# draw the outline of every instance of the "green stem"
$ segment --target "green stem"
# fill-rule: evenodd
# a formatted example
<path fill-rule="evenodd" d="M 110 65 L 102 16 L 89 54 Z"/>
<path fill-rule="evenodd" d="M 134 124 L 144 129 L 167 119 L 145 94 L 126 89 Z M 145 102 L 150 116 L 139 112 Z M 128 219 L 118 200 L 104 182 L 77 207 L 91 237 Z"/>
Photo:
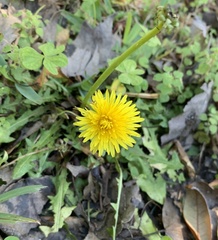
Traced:
<path fill-rule="evenodd" d="M 161 30 L 162 29 L 165 22 L 165 21 L 161 22 L 156 27 L 151 30 L 135 43 L 131 46 L 123 53 L 112 61 L 111 65 L 104 71 L 92 86 L 84 99 L 82 105 L 82 107 L 86 106 L 89 99 L 93 94 L 99 87 L 107 78 L 121 62 L 125 60 L 129 55 L 135 51 L 145 43 L 153 37 L 157 35 Z"/>
<path fill-rule="evenodd" d="M 119 173 L 119 179 L 117 179 L 118 185 L 118 192 L 117 201 L 115 205 L 114 204 L 115 208 L 115 217 L 114 215 L 115 221 L 113 228 L 112 226 L 113 232 L 112 239 L 115 240 L 116 240 L 117 225 L 118 223 L 119 213 L 121 198 L 123 182 L 123 174 L 122 170 L 120 166 L 117 158 L 115 158 L 115 162 L 116 168 Z"/>

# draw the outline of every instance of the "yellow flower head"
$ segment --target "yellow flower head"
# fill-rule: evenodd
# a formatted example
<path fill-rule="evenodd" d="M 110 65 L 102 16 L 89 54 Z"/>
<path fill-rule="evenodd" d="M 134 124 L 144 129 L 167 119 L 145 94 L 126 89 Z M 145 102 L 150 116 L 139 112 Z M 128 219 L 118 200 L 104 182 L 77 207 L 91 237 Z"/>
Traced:
<path fill-rule="evenodd" d="M 93 101 L 90 105 L 91 109 L 86 109 L 78 108 L 82 115 L 77 117 L 77 122 L 73 124 L 80 127 L 81 134 L 78 136 L 84 138 L 83 142 L 91 140 L 90 149 L 95 154 L 98 150 L 100 155 L 102 155 L 104 151 L 113 156 L 115 156 L 115 152 L 120 153 L 120 146 L 125 148 L 132 147 L 135 141 L 132 137 L 133 136 L 137 137 L 141 136 L 135 131 L 141 126 L 138 123 L 142 122 L 144 119 L 139 116 L 139 112 L 137 109 L 135 104 L 132 104 L 132 101 L 127 101 L 127 97 L 126 95 L 122 97 L 120 93 L 116 98 L 116 94 L 113 90 L 111 94 L 107 91 L 105 97 L 99 89 L 92 98 Z"/>

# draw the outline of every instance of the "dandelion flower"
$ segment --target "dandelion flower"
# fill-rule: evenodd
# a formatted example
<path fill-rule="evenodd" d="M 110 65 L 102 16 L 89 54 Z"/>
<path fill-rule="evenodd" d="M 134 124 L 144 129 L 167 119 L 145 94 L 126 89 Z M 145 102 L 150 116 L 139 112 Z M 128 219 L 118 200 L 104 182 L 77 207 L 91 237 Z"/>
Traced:
<path fill-rule="evenodd" d="M 99 89 L 92 97 L 93 102 L 90 105 L 90 109 L 78 108 L 82 116 L 77 116 L 77 122 L 74 123 L 74 125 L 79 126 L 79 130 L 81 131 L 80 137 L 84 138 L 83 142 L 91 141 L 90 146 L 90 150 L 95 154 L 98 150 L 100 157 L 105 150 L 109 154 L 114 157 L 115 156 L 115 152 L 120 153 L 120 146 L 126 149 L 129 147 L 132 147 L 135 141 L 132 137 L 137 137 L 141 136 L 135 131 L 140 127 L 139 123 L 145 120 L 139 116 L 139 112 L 137 109 L 135 104 L 132 104 L 132 101 L 127 101 L 127 97 L 126 95 L 122 97 L 120 93 L 117 97 L 114 91 L 110 94 L 108 90 L 106 92 L 105 97 Z"/>

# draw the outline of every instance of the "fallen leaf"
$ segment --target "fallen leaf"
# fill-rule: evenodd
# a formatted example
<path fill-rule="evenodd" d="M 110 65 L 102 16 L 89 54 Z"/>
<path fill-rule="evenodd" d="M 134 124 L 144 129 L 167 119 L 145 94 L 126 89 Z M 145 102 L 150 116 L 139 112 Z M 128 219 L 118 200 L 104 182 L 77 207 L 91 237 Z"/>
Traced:
<path fill-rule="evenodd" d="M 211 220 L 209 209 L 204 198 L 201 194 L 200 192 L 195 189 L 191 189 L 187 188 L 185 197 L 184 201 L 183 212 L 184 219 L 191 231 L 195 237 L 196 240 L 201 240 L 212 239 Z"/>
<path fill-rule="evenodd" d="M 180 158 L 182 163 L 185 165 L 185 169 L 186 169 L 190 178 L 194 178 L 196 175 L 195 169 L 192 163 L 189 158 L 188 154 L 185 151 L 181 144 L 178 140 L 175 140 L 174 142 Z"/>
<path fill-rule="evenodd" d="M 137 184 L 132 181 L 128 182 L 126 182 L 124 188 L 123 186 L 121 198 L 122 200 L 120 203 L 119 216 L 120 220 L 123 224 L 128 222 L 132 219 L 134 215 L 135 209 L 141 207 L 141 209 L 144 205 L 142 201 L 141 195 L 139 192 L 139 188 Z"/>
<path fill-rule="evenodd" d="M 74 41 L 73 46 L 75 49 L 72 55 L 68 59 L 68 65 L 62 68 L 62 71 L 66 76 L 71 77 L 80 75 L 84 77 L 91 76 L 99 72 L 99 68 L 100 69 L 106 66 L 107 60 L 112 58 L 115 56 L 112 48 L 117 41 L 117 37 L 112 33 L 113 16 L 111 16 L 106 18 L 104 22 L 100 23 L 96 28 L 92 28 L 85 22 L 82 27 L 80 32 Z"/>
<path fill-rule="evenodd" d="M 188 238 L 184 237 L 184 229 L 185 227 L 181 220 L 179 209 L 175 206 L 170 198 L 166 198 L 164 204 L 162 211 L 162 219 L 166 234 L 168 236 L 172 238 L 172 240 L 184 240 Z"/>
<path fill-rule="evenodd" d="M 95 234 L 93 232 L 89 232 L 85 239 L 83 240 L 99 240 L 99 238 L 97 238 Z"/>
<path fill-rule="evenodd" d="M 8 191 L 14 189 L 24 186 L 41 184 L 48 187 L 41 189 L 41 191 L 31 194 L 22 195 L 17 197 L 12 198 L 4 203 L 0 204 L 0 212 L 10 213 L 26 217 L 40 220 L 39 217 L 45 204 L 48 200 L 47 196 L 51 194 L 54 190 L 52 182 L 50 178 L 45 176 L 41 178 L 35 179 L 28 179 L 20 181 L 14 184 L 9 185 L 4 191 Z M 33 223 L 25 223 L 19 222 L 13 225 L 9 224 L 0 224 L 0 230 L 10 235 L 15 235 L 19 237 L 25 236 L 29 233 L 30 229 L 37 227 L 37 224 Z"/>
<path fill-rule="evenodd" d="M 217 32 L 218 30 L 218 22 L 217 15 L 216 11 L 209 11 L 211 12 L 206 11 L 208 12 L 203 12 L 202 14 L 202 18 L 205 23 L 212 28 L 216 29 Z"/>
<path fill-rule="evenodd" d="M 210 187 L 208 183 L 202 181 L 200 182 L 194 182 L 190 185 L 191 189 L 194 189 L 198 191 L 202 196 L 206 202 L 207 206 L 208 206 L 210 218 L 211 220 L 212 238 L 213 239 L 215 239 L 218 226 L 216 210 L 217 207 L 218 209 L 218 189 L 214 189 Z"/>
<path fill-rule="evenodd" d="M 87 175 L 88 171 L 89 171 L 88 168 L 84 167 L 86 166 L 79 165 L 81 166 L 76 166 L 69 163 L 68 162 L 66 166 L 68 170 L 72 173 L 73 177 L 78 177 L 76 176 L 80 177 L 84 175 Z"/>
<path fill-rule="evenodd" d="M 206 24 L 202 19 L 201 21 L 201 18 L 196 16 L 193 21 L 192 24 L 191 28 L 192 32 L 192 34 L 195 33 L 196 35 L 197 31 L 200 31 L 202 33 L 203 37 L 205 37 L 206 38 L 208 30 L 208 28 Z"/>
<path fill-rule="evenodd" d="M 66 29 L 62 28 L 56 35 L 56 39 L 57 45 L 66 45 L 68 40 L 69 40 L 69 37 L 70 33 L 69 29 Z"/>
<path fill-rule="evenodd" d="M 15 9 L 12 7 L 10 5 L 8 10 L 6 10 L 0 9 L 0 32 L 3 36 L 3 40 L 1 41 L 0 42 L 0 52 L 2 52 L 2 49 L 7 45 L 12 43 L 18 36 L 18 30 L 17 30 L 11 26 L 15 23 L 20 23 L 20 20 L 16 17 L 11 14 L 15 12 Z"/>
<path fill-rule="evenodd" d="M 206 111 L 209 101 L 211 97 L 212 85 L 213 87 L 213 82 L 212 82 L 207 83 L 209 84 L 205 83 L 200 87 L 203 91 L 202 93 L 198 94 L 191 98 L 191 99 L 186 105 L 183 110 L 183 113 L 173 118 L 169 121 L 169 133 L 161 137 L 161 143 L 162 145 L 167 143 L 175 139 L 179 139 L 181 142 L 185 142 L 185 144 L 186 148 L 190 147 L 191 143 L 192 136 L 191 132 L 195 129 L 196 129 L 200 121 L 199 119 L 200 115 Z"/>

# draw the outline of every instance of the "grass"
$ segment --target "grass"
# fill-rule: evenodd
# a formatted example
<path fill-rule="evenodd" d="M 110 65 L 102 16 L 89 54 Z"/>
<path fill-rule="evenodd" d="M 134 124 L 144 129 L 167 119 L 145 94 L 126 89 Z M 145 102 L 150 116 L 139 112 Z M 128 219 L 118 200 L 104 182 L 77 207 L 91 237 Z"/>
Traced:
<path fill-rule="evenodd" d="M 201 18 L 204 12 L 210 12 L 214 5 L 213 1 L 193 1 L 189 4 L 182 1 L 157 1 L 153 2 L 142 0 L 139 5 L 134 1 L 120 1 L 94 0 L 92 1 L 78 1 L 61 6 L 60 17 L 57 27 L 60 36 L 67 29 L 69 33 L 65 44 L 59 44 L 55 38 L 53 42 L 43 43 L 43 31 L 45 23 L 40 15 L 41 9 L 34 14 L 30 11 L 21 11 L 15 14 L 16 22 L 13 26 L 17 34 L 12 41 L 4 45 L 0 57 L 0 97 L 1 101 L 0 112 L 0 170 L 2 174 L 10 166 L 12 170 L 11 177 L 15 180 L 30 178 L 40 178 L 48 174 L 55 185 L 54 195 L 49 197 L 49 214 L 55 219 L 50 226 L 43 225 L 39 228 L 46 236 L 63 228 L 70 239 L 76 239 L 78 232 L 70 232 L 66 221 L 72 216 L 85 219 L 87 229 L 101 237 L 116 239 L 125 227 L 140 229 L 140 234 L 145 235 L 157 231 L 154 239 L 168 239 L 158 231 L 163 228 L 163 224 L 154 224 L 151 219 L 156 219 L 170 190 L 176 186 L 182 189 L 182 183 L 192 180 L 186 172 L 187 167 L 183 162 L 180 154 L 173 141 L 161 146 L 161 137 L 169 132 L 169 121 L 183 112 L 183 108 L 192 97 L 202 92 L 201 85 L 214 81 L 208 108 L 196 121 L 197 125 L 190 133 L 194 140 L 186 151 L 188 158 L 192 160 L 198 174 L 206 183 L 217 179 L 217 166 L 212 172 L 205 162 L 209 157 L 212 165 L 216 166 L 218 152 L 216 147 L 218 123 L 217 114 L 218 65 L 217 56 L 217 31 L 211 28 L 207 29 L 202 20 L 188 20 L 192 10 Z M 145 119 L 138 132 L 140 136 L 133 147 L 126 149 L 122 148 L 116 159 L 107 154 L 99 156 L 90 152 L 89 143 L 83 143 L 79 137 L 78 128 L 73 125 L 78 115 L 77 107 L 89 107 L 90 99 L 95 91 L 100 88 L 103 93 L 107 89 L 123 94 L 127 94 L 140 111 L 140 116 Z M 85 21 L 94 29 L 106 18 L 115 12 L 111 31 L 119 38 L 120 44 L 114 45 L 112 51 L 118 57 L 108 60 L 104 67 L 99 67 L 98 72 L 90 76 L 81 75 L 65 76 L 61 69 L 68 63 L 66 43 L 70 45 L 78 37 Z M 133 182 L 138 188 L 139 193 L 132 193 L 133 198 L 140 194 L 146 206 L 153 208 L 150 212 L 146 209 L 145 213 L 129 203 L 125 194 L 127 185 Z M 149 230 L 140 224 L 140 218 L 149 220 Z M 133 222 L 125 222 L 123 212 L 127 211 Z M 104 219 L 104 224 L 101 228 L 97 219 L 101 212 Z M 74 168 L 80 167 L 77 174 L 69 169 L 69 165 Z M 75 210 L 81 203 L 85 203 L 83 210 Z M 174 12 L 178 12 L 179 25 L 178 26 Z M 196 27 L 195 21 L 201 23 L 202 28 Z M 159 6 L 171 3 L 171 8 Z M 211 173 L 205 177 L 205 169 Z M 100 54 L 108 47 L 103 45 L 105 49 L 100 49 Z M 127 205 L 123 209 L 122 200 Z M 192 34 L 194 27 L 197 34 Z M 97 227 L 93 229 L 93 221 Z M 200 107 L 196 102 L 196 109 Z M 184 139 L 178 138 L 182 143 Z"/>

